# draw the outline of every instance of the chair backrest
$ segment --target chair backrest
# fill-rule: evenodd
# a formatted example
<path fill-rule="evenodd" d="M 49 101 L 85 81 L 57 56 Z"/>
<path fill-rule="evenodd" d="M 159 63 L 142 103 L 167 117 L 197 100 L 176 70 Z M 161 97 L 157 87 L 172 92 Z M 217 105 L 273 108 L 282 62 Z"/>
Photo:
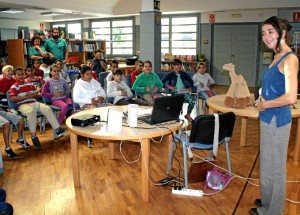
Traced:
<path fill-rule="evenodd" d="M 74 102 L 73 96 L 73 92 L 74 88 L 72 88 L 71 91 L 70 96 L 71 94 L 72 105 L 73 113 L 79 112 L 81 109 L 79 104 Z"/>
<path fill-rule="evenodd" d="M 132 88 L 132 83 L 131 85 L 132 79 L 131 78 L 131 74 L 128 74 L 125 78 L 125 83 L 129 86 L 127 87 Z"/>
<path fill-rule="evenodd" d="M 200 115 L 195 118 L 192 125 L 192 128 L 190 136 L 190 142 L 192 143 L 213 144 L 214 136 L 214 132 L 215 118 L 213 114 L 208 114 L 210 115 Z M 219 117 L 219 141 L 223 140 L 226 137 L 231 137 L 233 132 L 235 121 L 235 114 L 232 112 L 228 112 L 226 113 L 218 113 Z"/>
<path fill-rule="evenodd" d="M 9 109 L 11 109 L 18 110 L 18 106 L 17 103 L 11 101 L 10 96 L 10 91 L 7 91 L 7 100 Z"/>
<path fill-rule="evenodd" d="M 99 72 L 98 79 L 100 80 L 98 80 L 100 83 L 102 87 L 103 88 L 104 88 L 107 75 L 110 73 L 108 72 L 101 72 L 100 74 Z"/>

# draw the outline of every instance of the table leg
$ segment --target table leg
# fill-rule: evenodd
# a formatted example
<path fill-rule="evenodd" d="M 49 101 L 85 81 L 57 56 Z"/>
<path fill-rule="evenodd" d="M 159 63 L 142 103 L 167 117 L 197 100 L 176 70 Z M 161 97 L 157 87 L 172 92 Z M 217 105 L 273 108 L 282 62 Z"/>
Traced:
<path fill-rule="evenodd" d="M 114 142 L 108 142 L 108 147 L 109 155 L 109 159 L 114 159 L 115 157 L 114 149 L 115 145 Z"/>
<path fill-rule="evenodd" d="M 210 114 L 216 113 L 218 112 L 213 109 L 209 107 L 207 107 L 209 115 Z"/>
<path fill-rule="evenodd" d="M 246 117 L 242 117 L 241 130 L 240 146 L 246 146 L 247 129 L 247 119 Z"/>
<path fill-rule="evenodd" d="M 142 139 L 142 158 L 141 162 L 142 170 L 142 200 L 148 202 L 149 196 L 149 182 L 148 178 L 149 172 L 149 164 L 150 146 L 150 139 L 146 138 L 148 139 Z"/>
<path fill-rule="evenodd" d="M 293 157 L 294 162 L 298 163 L 298 161 L 300 153 L 300 118 L 297 118 L 297 125 L 296 136 L 295 143 L 294 158 Z"/>
<path fill-rule="evenodd" d="M 171 153 L 173 153 L 171 150 L 173 138 L 173 135 L 172 134 L 168 134 L 167 137 L 167 141 L 169 152 L 169 157 L 168 155 L 169 160 L 172 155 Z M 172 169 L 173 164 L 173 160 L 172 158 L 172 162 L 170 166 L 170 169 Z"/>
<path fill-rule="evenodd" d="M 70 136 L 71 150 L 72 164 L 73 174 L 74 186 L 80 187 L 80 174 L 79 167 L 78 150 L 78 139 L 77 135 L 71 132 L 70 131 Z"/>

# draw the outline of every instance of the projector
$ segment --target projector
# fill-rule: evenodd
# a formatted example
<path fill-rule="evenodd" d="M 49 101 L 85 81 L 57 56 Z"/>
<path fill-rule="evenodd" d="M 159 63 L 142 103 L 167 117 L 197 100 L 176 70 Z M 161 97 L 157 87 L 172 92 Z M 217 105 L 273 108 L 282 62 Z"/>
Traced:
<path fill-rule="evenodd" d="M 73 126 L 77 126 L 84 127 L 92 125 L 95 123 L 100 122 L 100 115 L 86 114 L 84 115 L 83 115 L 76 117 L 71 118 L 71 123 Z"/>

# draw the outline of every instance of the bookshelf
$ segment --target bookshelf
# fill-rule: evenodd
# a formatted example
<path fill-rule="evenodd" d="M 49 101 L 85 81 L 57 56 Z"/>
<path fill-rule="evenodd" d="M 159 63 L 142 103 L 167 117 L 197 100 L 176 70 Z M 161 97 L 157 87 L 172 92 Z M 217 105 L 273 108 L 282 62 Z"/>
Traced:
<path fill-rule="evenodd" d="M 84 39 L 85 40 L 70 39 L 68 41 L 67 39 L 69 56 L 69 61 L 68 65 L 79 65 L 85 63 L 87 59 L 92 59 L 94 54 L 94 51 L 98 49 L 102 50 L 103 53 L 106 54 L 106 44 L 104 40 Z"/>

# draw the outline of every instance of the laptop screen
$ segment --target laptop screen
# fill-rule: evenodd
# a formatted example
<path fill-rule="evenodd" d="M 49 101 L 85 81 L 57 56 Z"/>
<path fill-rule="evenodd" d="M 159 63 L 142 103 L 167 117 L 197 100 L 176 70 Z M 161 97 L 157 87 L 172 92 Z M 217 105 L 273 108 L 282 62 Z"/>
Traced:
<path fill-rule="evenodd" d="M 153 107 L 153 109 L 151 117 L 150 124 L 156 124 L 168 121 L 176 120 L 179 118 L 180 112 L 182 109 L 183 104 L 184 100 L 184 95 L 182 94 L 177 94 L 179 95 L 165 96 L 156 98 Z"/>

